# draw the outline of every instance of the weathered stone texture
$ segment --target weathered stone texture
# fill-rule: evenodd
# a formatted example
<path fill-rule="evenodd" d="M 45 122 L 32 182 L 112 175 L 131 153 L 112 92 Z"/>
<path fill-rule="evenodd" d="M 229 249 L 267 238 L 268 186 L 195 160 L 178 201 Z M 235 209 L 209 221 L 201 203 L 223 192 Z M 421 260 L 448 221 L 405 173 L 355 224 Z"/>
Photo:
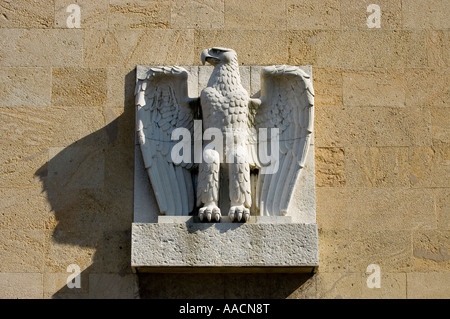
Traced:
<path fill-rule="evenodd" d="M 356 2 L 351 0 L 340 0 L 341 20 L 341 27 L 347 29 L 354 29 L 367 30 L 367 18 L 372 12 L 367 13 L 367 9 L 370 4 L 376 4 L 380 7 L 381 13 L 381 29 L 399 29 L 402 25 L 402 0 L 379 0 L 375 2 L 370 0 L 360 0 Z"/>
<path fill-rule="evenodd" d="M 277 268 L 279 272 L 283 272 L 292 267 L 314 267 L 318 264 L 317 237 L 317 224 L 285 223 L 281 224 L 248 223 L 240 225 L 235 223 L 220 223 L 209 225 L 191 221 L 183 223 L 133 223 L 132 232 L 132 253 L 131 260 L 132 266 L 141 271 L 156 269 L 158 271 L 165 269 L 188 268 L 211 267 L 227 273 L 227 268 L 233 267 L 256 268 Z"/>
<path fill-rule="evenodd" d="M 43 297 L 43 277 L 42 273 L 5 273 L 1 272 L 0 275 L 0 298 L 3 299 L 39 299 Z"/>
<path fill-rule="evenodd" d="M 157 1 L 153 0 L 149 1 L 137 0 L 126 1 L 122 0 L 111 0 L 109 3 L 109 10 L 108 19 L 110 28 L 124 29 L 125 28 L 168 28 L 170 19 L 170 1 L 166 0 L 162 1 Z"/>
<path fill-rule="evenodd" d="M 287 20 L 287 25 L 288 29 L 300 30 L 331 29 L 340 29 L 340 0 L 310 0 L 306 1 L 292 0 L 286 0 Z"/>
<path fill-rule="evenodd" d="M 306 64 L 326 68 L 343 68 L 353 70 L 359 70 L 364 69 L 368 70 L 375 69 L 414 67 L 427 66 L 426 37 L 421 33 L 408 31 L 376 29 L 371 31 L 363 30 L 302 30 L 289 32 L 289 64 Z M 410 54 L 411 50 L 415 54 Z"/>
<path fill-rule="evenodd" d="M 447 270 L 446 272 L 415 272 L 407 273 L 407 294 L 408 298 L 413 299 L 447 299 L 450 293 L 450 274 Z"/>
<path fill-rule="evenodd" d="M 143 298 L 449 298 L 449 173 L 450 37 L 447 0 L 360 0 L 292 0 L 274 1 L 194 0 L 151 1 L 131 0 L 22 0 L 0 2 L 0 298 L 133 298 L 138 294 Z M 196 274 L 134 275 L 131 270 L 131 229 L 133 205 L 134 134 L 135 65 L 186 65 L 195 69 L 200 63 L 200 51 L 211 46 L 230 47 L 237 50 L 246 87 L 255 95 L 259 86 L 259 72 L 250 65 L 292 64 L 313 66 L 315 96 L 315 176 L 320 265 L 315 275 L 273 274 Z M 68 29 L 66 7 L 74 2 L 81 7 L 81 29 Z M 368 29 L 366 7 L 373 2 L 381 7 L 381 29 Z M 81 290 L 66 287 L 67 266 L 74 263 L 81 267 Z M 381 266 L 381 288 L 368 289 L 366 269 L 370 263 Z M 190 82 L 192 96 L 197 95 L 207 75 L 201 75 Z"/>
<path fill-rule="evenodd" d="M 201 53 L 202 49 L 214 46 L 218 46 L 236 48 L 240 64 L 252 65 L 287 64 L 288 57 L 287 34 L 279 30 L 247 30 L 243 29 L 233 30 L 196 30 L 195 35 L 195 52 Z M 272 45 L 264 47 L 261 43 L 262 39 L 270 39 Z M 302 61 L 301 63 L 294 63 L 297 65 L 308 65 Z"/>
<path fill-rule="evenodd" d="M 194 34 L 192 30 L 129 29 L 125 29 L 113 30 L 110 29 L 106 30 L 91 30 L 87 31 L 84 39 L 84 64 L 88 67 L 127 67 L 130 71 L 137 65 L 141 64 L 158 65 L 189 65 L 194 63 Z"/>
<path fill-rule="evenodd" d="M 220 29 L 224 27 L 224 0 L 176 0 L 172 1 L 171 12 L 171 28 L 183 28 L 206 29 Z"/>
<path fill-rule="evenodd" d="M 53 24 L 54 19 L 53 4 L 54 0 L 43 0 L 39 1 L 27 0 L 21 1 L 3 1 L 0 5 L 0 28 L 51 28 Z"/>
<path fill-rule="evenodd" d="M 426 229 L 436 229 L 437 225 L 436 216 L 434 209 L 434 199 L 431 190 L 425 191 L 421 189 L 399 188 L 346 188 L 318 188 L 317 193 L 317 210 L 321 212 L 317 217 L 318 223 L 321 228 L 329 230 L 338 229 L 346 229 L 357 230 L 363 228 L 372 231 L 380 231 L 385 229 L 393 232 L 403 230 Z"/>
<path fill-rule="evenodd" d="M 317 108 L 315 121 L 316 125 L 315 130 L 316 146 L 321 147 L 376 146 L 374 147 L 397 146 L 422 146 L 431 145 L 431 131 L 430 110 L 427 108 L 409 108 L 407 109 L 395 107 L 346 107 L 340 108 L 326 106 L 328 107 Z"/>
<path fill-rule="evenodd" d="M 343 148 L 317 148 L 316 151 L 316 187 L 334 187 L 345 186 L 346 181 L 345 176 L 345 154 Z"/>
<path fill-rule="evenodd" d="M 51 86 L 51 72 L 49 68 L 42 68 L 4 67 L 0 69 L 0 81 L 2 85 L 0 88 L 0 106 L 50 106 Z"/>
<path fill-rule="evenodd" d="M 255 0 L 247 3 L 246 6 L 242 6 L 242 2 L 238 0 L 228 0 L 224 2 L 225 22 L 225 29 L 250 30 L 267 29 L 271 30 L 282 29 L 286 29 L 285 0 Z"/>
<path fill-rule="evenodd" d="M 52 74 L 53 78 L 52 97 L 52 105 L 57 106 L 101 106 L 105 103 L 106 97 L 106 70 L 104 69 L 58 68 L 54 68 Z"/>
<path fill-rule="evenodd" d="M 82 55 L 83 35 L 81 30 L 69 29 L 71 30 L 51 29 L 6 29 L 2 28 L 0 31 L 0 66 L 31 67 L 45 67 L 54 66 L 58 67 L 75 66 L 79 65 L 82 61 Z"/>
<path fill-rule="evenodd" d="M 67 20 L 71 12 L 67 12 L 67 7 L 71 4 L 77 4 L 80 8 L 80 27 L 83 29 L 106 29 L 108 26 L 108 20 L 109 0 L 79 0 L 75 1 L 71 0 L 54 0 L 55 19 L 54 26 L 56 28 L 68 28 L 67 24 Z"/>
<path fill-rule="evenodd" d="M 447 29 L 450 27 L 450 23 L 447 15 L 450 9 L 450 5 L 448 1 L 442 0 L 431 0 L 426 2 L 419 0 L 404 0 L 402 3 L 402 13 L 403 27 L 409 29 Z"/>

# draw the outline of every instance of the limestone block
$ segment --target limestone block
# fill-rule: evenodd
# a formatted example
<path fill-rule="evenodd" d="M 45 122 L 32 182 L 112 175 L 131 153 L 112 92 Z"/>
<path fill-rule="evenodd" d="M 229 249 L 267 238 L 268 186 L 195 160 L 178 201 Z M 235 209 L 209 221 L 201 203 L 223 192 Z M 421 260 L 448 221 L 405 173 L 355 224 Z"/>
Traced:
<path fill-rule="evenodd" d="M 321 0 L 317 1 L 311 0 L 306 1 L 294 0 L 286 0 L 287 16 L 287 28 L 295 30 L 334 29 L 340 29 L 340 0 Z"/>
<path fill-rule="evenodd" d="M 367 9 L 370 4 L 375 3 L 380 7 L 381 13 L 381 29 L 400 29 L 402 26 L 402 0 L 382 0 L 378 1 L 364 0 L 356 2 L 349 0 L 341 1 L 341 26 L 346 29 L 357 29 L 368 30 L 367 19 L 373 12 L 367 12 Z"/>
<path fill-rule="evenodd" d="M 450 31 L 443 31 L 443 41 L 442 39 L 443 45 L 443 54 L 442 52 L 443 59 L 448 67 L 450 64 L 450 49 L 449 51 L 450 45 Z"/>
<path fill-rule="evenodd" d="M 406 68 L 425 68 L 429 65 L 428 58 L 428 53 L 429 49 L 427 45 L 427 31 L 407 31 L 402 38 L 404 38 L 403 52 L 404 62 Z M 411 54 L 412 51 L 415 54 Z"/>
<path fill-rule="evenodd" d="M 103 150 L 92 146 L 78 146 L 74 145 L 66 148 L 50 148 L 49 153 L 49 158 L 47 184 L 47 188 L 68 190 L 85 189 L 89 188 L 94 189 L 103 187 L 104 177 L 104 161 Z M 70 163 L 77 166 L 76 170 L 70 165 L 66 165 Z M 57 160 L 53 159 L 57 156 Z"/>
<path fill-rule="evenodd" d="M 424 2 L 419 0 L 406 0 L 402 2 L 402 23 L 404 28 L 411 29 L 448 29 L 450 26 L 447 15 L 450 9 L 450 4 L 444 0 L 433 0 Z"/>
<path fill-rule="evenodd" d="M 127 230 L 108 230 L 111 226 L 106 228 L 106 230 L 102 235 L 95 248 L 96 248 L 93 264 L 89 267 L 89 271 L 95 273 L 108 273 L 117 274 L 121 276 L 131 274 L 132 272 L 130 264 L 130 254 L 131 250 L 130 233 L 130 223 L 127 223 Z M 112 225 L 117 227 L 118 229 L 120 225 Z M 124 220 L 121 224 L 125 224 Z"/>
<path fill-rule="evenodd" d="M 427 65 L 426 36 L 415 32 L 377 29 L 378 30 L 344 30 L 340 31 L 330 30 L 306 30 L 290 31 L 288 36 L 289 64 L 309 64 L 321 68 L 365 69 L 369 70 L 376 69 L 414 67 L 423 67 Z M 414 49 L 415 55 L 409 54 Z"/>
<path fill-rule="evenodd" d="M 435 194 L 436 202 L 436 209 L 438 224 L 438 229 L 446 230 L 450 229 L 450 214 L 448 213 L 450 210 L 450 190 L 447 188 L 443 188 L 441 189 L 436 189 L 436 196 Z"/>
<path fill-rule="evenodd" d="M 414 68 L 405 70 L 406 96 L 406 105 L 411 106 L 448 106 L 450 102 L 450 94 L 447 83 L 450 81 L 450 75 L 447 68 L 435 69 L 418 69 Z"/>
<path fill-rule="evenodd" d="M 341 108 L 325 106 L 316 109 L 315 118 L 316 146 L 321 147 L 375 146 L 379 147 L 386 146 L 424 146 L 431 145 L 431 132 L 430 113 L 429 109 L 423 108 L 416 108 L 366 107 L 349 107 Z"/>
<path fill-rule="evenodd" d="M 333 272 L 334 273 L 320 271 L 317 275 L 317 299 L 345 299 L 360 298 L 362 293 L 361 280 L 361 273 L 345 272 L 347 273 Z"/>
<path fill-rule="evenodd" d="M 334 31 L 304 30 L 297 30 L 288 32 L 288 50 L 289 54 L 288 59 L 288 63 L 293 65 L 302 64 L 314 65 L 314 67 L 325 68 L 340 68 L 340 56 L 333 53 L 335 52 L 342 52 L 341 43 L 342 40 L 340 39 L 341 33 Z"/>
<path fill-rule="evenodd" d="M 21 230 L 40 229 L 44 229 L 44 224 L 50 214 L 50 206 L 46 200 L 45 195 L 40 187 L 29 188 L 4 188 L 3 185 L 0 189 L 0 197 L 3 199 L 0 202 L 0 210 L 2 213 L 2 217 L 0 221 L 0 229 L 16 229 Z"/>
<path fill-rule="evenodd" d="M 100 106 L 104 104 L 106 100 L 106 70 L 104 69 L 67 68 L 54 68 L 52 74 L 53 79 L 52 92 L 52 105 L 57 106 Z"/>
<path fill-rule="evenodd" d="M 316 282 L 315 277 L 310 274 L 292 274 L 288 273 L 268 274 L 252 273 L 254 274 L 223 274 L 224 288 L 224 299 L 280 299 L 309 298 L 315 297 Z M 240 284 L 240 282 L 245 282 L 245 285 Z M 206 274 L 199 274 L 204 276 Z"/>
<path fill-rule="evenodd" d="M 0 28 L 7 28 L 11 29 L 16 28 L 52 28 L 54 19 L 53 2 L 54 1 L 50 0 L 35 1 L 31 0 L 26 0 L 22 1 L 4 1 L 0 7 L 1 24 Z"/>
<path fill-rule="evenodd" d="M 118 274 L 100 273 L 102 274 L 89 274 L 89 290 L 88 299 L 131 299 L 139 297 L 139 289 L 136 275 L 130 274 L 122 276 Z"/>
<path fill-rule="evenodd" d="M 240 30 L 244 29 L 251 30 L 257 30 L 261 29 L 266 30 L 286 29 L 286 24 L 285 1 L 273 0 L 258 0 L 244 3 L 238 0 L 231 0 L 229 1 L 225 1 L 225 29 L 236 29 Z"/>
<path fill-rule="evenodd" d="M 0 31 L 0 55 L 2 59 L 0 63 L 1 66 L 34 67 L 66 67 L 80 65 L 82 60 L 83 31 L 72 29 L 68 30 L 58 29 L 2 29 Z"/>
<path fill-rule="evenodd" d="M 83 62 L 85 66 L 92 67 L 123 67 L 131 69 L 140 64 L 167 65 L 192 65 L 194 61 L 194 34 L 193 30 L 134 29 L 130 30 L 88 30 L 84 39 L 84 57 Z"/>
<path fill-rule="evenodd" d="M 448 299 L 450 292 L 450 272 L 412 272 L 407 274 L 407 295 L 409 299 Z"/>
<path fill-rule="evenodd" d="M 343 102 L 345 106 L 377 106 L 400 107 L 405 106 L 405 85 L 404 74 L 401 72 L 344 72 L 342 77 L 343 79 Z"/>
<path fill-rule="evenodd" d="M 448 143 L 441 143 L 437 141 L 433 141 L 433 147 L 416 147 L 408 149 L 409 162 L 402 164 L 408 168 L 409 180 L 411 186 L 416 188 L 425 187 L 449 187 L 449 180 L 441 176 L 448 176 L 449 168 L 446 162 L 448 157 L 449 147 Z"/>
<path fill-rule="evenodd" d="M 357 298 L 374 299 L 405 299 L 407 295 L 406 292 L 406 287 L 407 273 L 389 273 L 384 271 L 384 269 L 380 268 L 380 288 L 369 288 L 367 285 L 367 280 L 370 274 L 364 273 L 362 277 L 362 281 L 361 296 Z"/>
<path fill-rule="evenodd" d="M 427 54 L 428 66 L 432 68 L 444 67 L 448 67 L 450 62 L 449 58 L 448 49 L 448 36 L 449 32 L 440 30 L 431 30 L 427 32 Z"/>
<path fill-rule="evenodd" d="M 73 231 L 73 236 L 63 240 L 61 242 L 77 243 L 78 236 L 86 236 L 85 232 L 95 231 L 96 225 L 101 224 L 104 231 L 125 231 L 129 229 L 130 222 L 132 221 L 132 215 L 122 213 L 127 209 L 131 209 L 130 192 L 124 191 L 105 189 L 86 189 L 78 190 L 74 189 L 63 192 L 56 190 L 48 189 L 48 199 L 52 207 L 52 213 L 48 220 L 48 228 L 52 228 L 56 227 L 58 231 L 66 231 L 69 236 Z M 96 238 L 90 240 L 95 244 Z"/>
<path fill-rule="evenodd" d="M 130 57 L 134 48 L 138 46 L 139 39 L 143 34 L 144 30 L 101 30 L 87 29 L 85 32 L 83 47 L 84 47 L 83 56 L 83 62 L 85 67 L 124 67 L 126 62 Z"/>
<path fill-rule="evenodd" d="M 314 68 L 314 84 L 315 98 L 314 102 L 317 107 L 321 107 L 322 105 L 337 106 L 341 106 L 343 103 L 343 80 L 342 71 L 336 69 L 320 68 Z"/>
<path fill-rule="evenodd" d="M 36 146 L 27 146 L 19 147 L 14 144 L 10 145 L 0 145 L 0 186 L 5 187 L 22 188 L 37 187 L 41 186 L 39 177 L 36 171 L 40 170 L 39 175 L 40 173 L 43 177 L 48 174 L 45 170 L 48 159 L 48 150 L 46 147 Z"/>
<path fill-rule="evenodd" d="M 139 271 L 162 271 L 179 270 L 184 271 L 203 270 L 225 272 L 232 270 L 242 271 L 246 268 L 255 269 L 261 268 L 265 269 L 275 268 L 280 272 L 318 266 L 317 224 L 280 224 L 200 223 L 187 223 L 133 223 L 132 230 L 132 266 Z"/>
<path fill-rule="evenodd" d="M 224 28 L 224 0 L 212 0 L 214 1 L 206 0 L 197 1 L 191 0 L 174 0 L 171 5 L 171 28 L 182 29 L 186 28 L 203 29 L 220 29 Z"/>
<path fill-rule="evenodd" d="M 51 88 L 51 72 L 49 68 L 27 68 L 11 67 L 9 68 L 1 68 L 0 75 L 0 81 L 2 85 L 0 89 L 0 106 L 50 106 Z"/>
<path fill-rule="evenodd" d="M 14 146 L 18 148 L 17 141 L 21 140 L 21 146 L 36 146 L 49 145 L 52 140 L 52 124 L 57 122 L 57 116 L 55 116 L 55 112 L 49 112 L 49 108 L 37 107 L 0 107 L 0 132 L 2 132 L 2 137 L 0 144 L 5 147 L 10 147 Z"/>
<path fill-rule="evenodd" d="M 365 272 L 368 265 L 373 264 L 379 265 L 383 272 L 394 273 L 400 273 L 411 270 L 413 261 L 412 256 L 411 233 L 410 231 L 389 230 L 373 231 L 370 227 L 366 227 L 367 231 L 357 230 L 324 230 L 320 232 L 320 248 L 319 253 L 321 258 L 319 271 L 343 275 L 347 273 L 352 273 Z"/>
<path fill-rule="evenodd" d="M 43 281 L 41 273 L 0 273 L 0 299 L 41 299 L 43 296 Z"/>
<path fill-rule="evenodd" d="M 350 229 L 354 230 L 363 229 L 367 229 L 373 231 L 379 231 L 386 230 L 393 231 L 397 230 L 432 229 L 437 227 L 436 217 L 434 211 L 434 198 L 431 190 L 425 191 L 422 189 L 400 188 L 361 188 L 345 187 L 343 188 L 317 188 L 317 219 L 321 228 L 329 230 L 336 229 Z"/>
<path fill-rule="evenodd" d="M 425 230 L 423 231 L 417 231 L 413 233 L 413 244 L 414 266 L 414 271 L 438 271 L 443 272 L 449 269 L 450 265 L 450 255 L 449 251 L 450 247 L 450 230 L 444 230 L 439 231 L 433 230 Z"/>
<path fill-rule="evenodd" d="M 67 12 L 68 6 L 72 4 L 77 4 L 80 8 L 80 29 L 106 29 L 108 26 L 108 20 L 109 0 L 79 0 L 75 1 L 71 0 L 55 0 L 54 10 L 55 12 L 55 22 L 54 24 L 55 28 L 68 28 L 67 21 L 68 17 L 71 15 L 71 11 Z"/>
<path fill-rule="evenodd" d="M 199 299 L 218 298 L 224 298 L 226 286 L 230 281 L 227 281 L 226 275 L 218 274 L 208 274 L 204 273 L 198 274 L 192 273 L 188 275 L 177 273 L 164 274 L 160 273 L 155 274 L 151 273 L 139 273 L 138 276 L 139 280 L 140 298 L 145 299 L 167 299 L 174 298 L 178 299 L 193 298 Z"/>
<path fill-rule="evenodd" d="M 43 252 L 41 252 L 44 262 L 45 271 L 52 273 L 66 273 L 68 265 L 77 264 L 82 272 L 90 266 L 94 261 L 94 256 L 96 252 L 96 248 L 100 240 L 100 235 L 94 233 L 90 230 L 79 231 L 77 230 L 60 230 L 58 225 L 55 226 L 57 227 L 50 231 L 46 231 L 45 238 L 45 248 Z M 60 227 L 64 229 L 64 226 Z"/>
<path fill-rule="evenodd" d="M 410 186 L 411 170 L 408 166 L 410 155 L 409 149 L 402 147 L 348 147 L 346 150 L 346 159 L 345 159 L 347 179 L 347 186 L 354 187 L 405 187 Z"/>
<path fill-rule="evenodd" d="M 41 273 L 44 269 L 44 253 L 45 249 L 44 236 L 44 232 L 42 229 L 32 230 L 19 230 L 0 230 L 0 259 L 2 262 L 0 265 L 0 273 L 14 273 L 18 272 L 29 273 Z"/>
<path fill-rule="evenodd" d="M 195 61 L 197 61 L 197 55 L 205 48 L 216 46 L 235 48 L 238 55 L 239 63 L 246 65 L 260 65 L 283 64 L 287 64 L 288 59 L 287 32 L 276 30 L 241 30 L 196 30 L 195 35 L 195 48 L 194 53 Z M 257 41 L 254 39 L 271 39 L 271 46 L 264 45 L 264 41 Z M 299 63 L 288 63 L 292 65 L 305 65 L 304 61 L 296 61 Z"/>
<path fill-rule="evenodd" d="M 105 121 L 102 107 L 80 107 L 75 106 L 71 107 L 50 107 L 40 112 L 48 115 L 49 117 L 52 112 L 52 118 L 56 122 L 52 122 L 52 134 L 47 135 L 52 138 L 50 145 L 53 147 L 67 147 L 76 141 L 78 146 L 97 146 L 101 144 L 103 145 L 107 143 L 109 137 L 105 131 L 106 130 L 99 130 L 104 127 Z"/>
<path fill-rule="evenodd" d="M 74 273 L 67 272 L 59 273 L 45 272 L 43 275 L 43 299 L 87 299 L 89 290 L 89 275 L 82 271 L 79 276 L 80 280 L 81 288 L 69 288 L 67 285 L 67 280 L 69 276 Z"/>
<path fill-rule="evenodd" d="M 285 280 L 276 279 L 279 283 L 275 283 L 275 286 L 279 287 L 280 286 L 288 288 L 289 293 L 285 299 L 313 299 L 317 297 L 317 275 L 311 276 L 308 275 L 291 277 L 290 275 L 283 276 L 283 273 L 281 278 Z M 276 299 L 280 295 L 274 295 Z M 281 285 L 284 283 L 286 285 Z"/>
<path fill-rule="evenodd" d="M 112 107 L 119 108 L 123 111 L 124 107 L 129 107 L 134 105 L 134 97 L 135 77 L 134 72 L 130 72 L 130 70 L 126 68 L 109 68 L 105 71 L 107 72 L 106 89 L 107 87 L 106 98 L 106 105 Z M 134 80 L 130 81 L 131 76 Z"/>
<path fill-rule="evenodd" d="M 345 158 L 345 153 L 343 148 L 317 148 L 315 157 L 316 163 L 316 168 L 315 172 L 316 176 L 316 187 L 342 187 L 346 185 Z"/>
<path fill-rule="evenodd" d="M 36 156 L 40 152 L 45 152 L 45 148 L 52 146 L 67 146 L 77 140 L 79 145 L 89 145 L 93 146 L 107 141 L 106 134 L 99 133 L 92 137 L 83 139 L 87 135 L 91 134 L 94 130 L 104 126 L 104 122 L 103 113 L 101 108 L 51 107 L 2 107 L 0 110 L 0 132 L 4 133 L 0 144 L 5 152 L 11 149 L 10 155 L 15 156 L 14 153 L 21 154 L 27 153 L 32 156 L 31 150 L 36 150 Z M 18 140 L 20 140 L 20 146 L 16 145 Z M 11 147 L 16 146 L 15 152 Z M 24 158 L 24 160 L 29 160 L 32 158 Z M 27 150 L 26 147 L 33 147 Z"/>
<path fill-rule="evenodd" d="M 134 0 L 111 0 L 109 3 L 109 10 L 108 19 L 110 28 L 124 29 L 125 28 L 168 28 L 170 21 L 170 1 L 167 0 L 163 1 L 158 1 L 150 0 L 152 1 Z"/>

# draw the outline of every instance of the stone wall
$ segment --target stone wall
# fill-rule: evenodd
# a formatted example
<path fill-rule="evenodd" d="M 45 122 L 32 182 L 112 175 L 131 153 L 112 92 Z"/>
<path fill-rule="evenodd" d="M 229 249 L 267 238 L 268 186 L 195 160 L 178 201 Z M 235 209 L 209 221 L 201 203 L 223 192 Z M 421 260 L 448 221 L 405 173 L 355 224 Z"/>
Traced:
<path fill-rule="evenodd" d="M 159 0 L 20 0 L 0 2 L 0 298 L 90 298 L 101 297 L 134 298 L 225 298 L 448 298 L 450 294 L 449 122 L 450 6 L 447 0 L 251 0 Z M 133 210 L 134 120 L 135 65 L 200 65 L 200 52 L 211 45 L 235 48 L 243 65 L 293 64 L 313 66 L 316 110 L 315 127 L 317 221 L 319 226 L 320 266 L 316 274 L 133 274 L 130 265 L 130 233 Z M 373 3 L 381 7 L 381 28 L 369 28 L 367 7 Z M 79 265 L 82 288 L 67 288 L 66 283 L 71 264 Z M 69 28 L 67 6 L 79 4 L 82 21 L 79 28 Z M 380 288 L 369 288 L 372 276 L 366 270 L 371 263 L 379 266 Z"/>

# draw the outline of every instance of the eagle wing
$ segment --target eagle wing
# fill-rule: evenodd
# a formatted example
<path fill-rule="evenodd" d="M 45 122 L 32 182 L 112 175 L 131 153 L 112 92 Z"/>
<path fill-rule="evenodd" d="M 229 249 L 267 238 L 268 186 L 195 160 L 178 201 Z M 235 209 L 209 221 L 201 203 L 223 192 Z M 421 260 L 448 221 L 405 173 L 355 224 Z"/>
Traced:
<path fill-rule="evenodd" d="M 310 76 L 296 66 L 282 66 L 271 66 L 263 68 L 261 72 L 261 104 L 255 112 L 254 124 L 259 133 L 258 142 L 259 149 L 264 145 L 269 145 L 276 136 L 269 136 L 270 128 L 278 128 L 279 150 L 278 162 L 267 164 L 262 163 L 261 158 L 254 162 L 261 168 L 256 187 L 256 206 L 259 211 L 260 215 L 286 215 L 297 179 L 305 163 L 306 157 L 310 143 L 311 134 L 313 130 L 314 104 L 314 93 Z M 261 139 L 261 128 L 268 128 L 267 144 Z"/>
<path fill-rule="evenodd" d="M 194 192 L 192 176 L 189 170 L 192 166 L 192 161 L 175 164 L 171 155 L 172 147 L 178 142 L 171 139 L 173 131 L 177 128 L 186 128 L 192 137 L 193 127 L 194 111 L 191 106 L 193 99 L 189 99 L 187 82 L 188 72 L 182 67 L 154 67 L 138 78 L 136 89 L 136 124 L 138 137 L 145 166 L 151 182 L 161 213 L 165 215 L 188 215 L 194 208 Z"/>

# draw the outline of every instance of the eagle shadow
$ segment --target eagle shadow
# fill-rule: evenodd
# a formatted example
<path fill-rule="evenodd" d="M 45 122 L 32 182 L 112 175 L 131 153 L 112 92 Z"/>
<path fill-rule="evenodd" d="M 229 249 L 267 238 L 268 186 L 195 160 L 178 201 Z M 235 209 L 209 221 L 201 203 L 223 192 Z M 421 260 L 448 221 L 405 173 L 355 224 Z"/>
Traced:
<path fill-rule="evenodd" d="M 69 288 L 66 284 L 53 294 L 51 298 L 231 298 L 266 298 L 281 299 L 302 294 L 305 289 L 315 286 L 315 277 L 311 274 L 212 274 L 158 274 L 142 273 L 134 274 L 131 268 L 131 225 L 133 221 L 134 158 L 135 136 L 135 106 L 134 101 L 135 69 L 125 76 L 123 110 L 122 114 L 104 127 L 61 149 L 55 148 L 50 150 L 49 161 L 34 173 L 43 183 L 43 189 L 50 204 L 56 225 L 53 228 L 45 260 L 51 272 L 64 273 L 70 264 L 79 265 L 82 270 L 80 274 L 81 288 Z"/>

